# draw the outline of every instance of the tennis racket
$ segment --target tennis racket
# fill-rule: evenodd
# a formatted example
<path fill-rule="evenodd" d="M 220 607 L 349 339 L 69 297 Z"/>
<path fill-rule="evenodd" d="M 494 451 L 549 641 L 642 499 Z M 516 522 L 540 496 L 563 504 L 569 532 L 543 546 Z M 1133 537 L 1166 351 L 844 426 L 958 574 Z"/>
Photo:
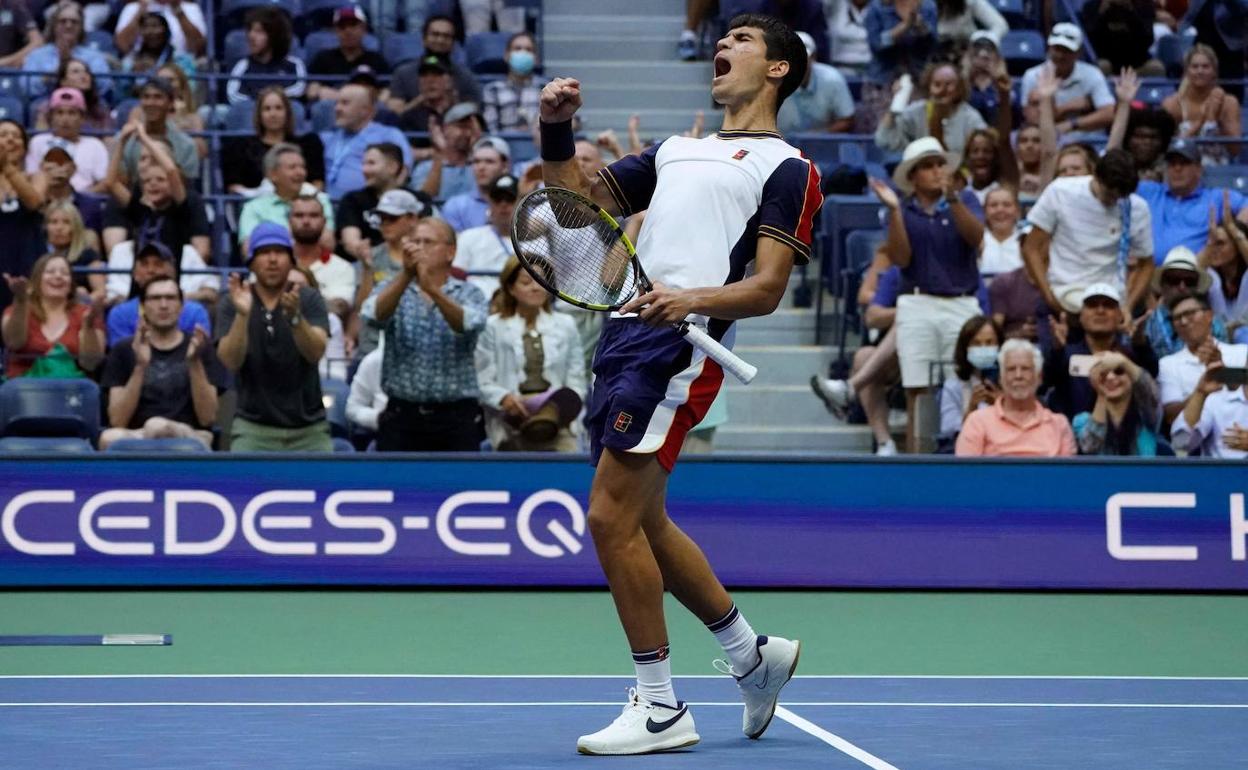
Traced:
<path fill-rule="evenodd" d="M 532 191 L 520 200 L 514 214 L 511 236 L 515 253 L 526 270 L 540 285 L 563 301 L 588 310 L 608 312 L 617 310 L 634 297 L 652 291 L 652 284 L 644 272 L 632 244 L 616 219 L 588 198 L 564 188 L 546 187 Z M 757 373 L 757 368 L 743 360 L 696 325 L 686 320 L 672 325 L 688 342 L 742 382 L 749 383 Z"/>

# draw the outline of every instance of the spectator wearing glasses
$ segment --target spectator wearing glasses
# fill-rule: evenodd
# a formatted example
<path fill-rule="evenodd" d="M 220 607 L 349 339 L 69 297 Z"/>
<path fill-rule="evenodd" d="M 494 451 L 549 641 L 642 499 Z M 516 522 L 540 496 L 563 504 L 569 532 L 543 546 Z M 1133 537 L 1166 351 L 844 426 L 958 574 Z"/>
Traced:
<path fill-rule="evenodd" d="M 1098 358 L 1087 378 L 1097 397 L 1092 411 L 1079 413 L 1073 420 L 1073 428 L 1081 455 L 1154 456 L 1173 453 L 1159 435 L 1160 412 L 1157 385 L 1150 375 L 1120 353 L 1110 352 Z"/>
<path fill-rule="evenodd" d="M 98 51 L 86 45 L 82 9 L 79 4 L 70 0 L 64 0 L 54 6 L 47 16 L 48 21 L 44 36 L 49 42 L 31 51 L 26 55 L 22 68 L 28 73 L 45 73 L 58 71 L 62 62 L 71 57 L 85 63 L 95 77 L 101 93 L 109 92 L 108 74 L 110 67 L 106 57 Z M 45 95 L 51 88 L 44 77 L 28 77 L 26 81 L 26 92 L 32 99 Z"/>
<path fill-rule="evenodd" d="M 231 274 L 228 294 L 224 296 L 219 310 L 217 351 L 222 364 L 236 376 L 239 403 L 231 429 L 232 451 L 331 451 L 332 447 L 317 366 L 325 352 L 329 333 L 328 313 L 319 293 L 309 287 L 289 288 L 289 272 L 294 268 L 293 243 L 285 227 L 266 221 L 257 226 L 251 237 L 248 266 L 256 280 L 251 284 L 244 283 L 237 274 Z"/>
<path fill-rule="evenodd" d="M 139 248 L 130 272 L 130 286 L 140 288 L 157 279 L 176 279 L 178 273 L 173 254 L 161 241 L 149 241 Z M 110 347 L 119 344 L 123 339 L 134 336 L 139 328 L 141 298 L 137 294 L 113 306 L 108 312 L 107 321 L 108 343 Z M 185 298 L 185 288 L 180 293 L 179 328 L 187 335 L 193 334 L 197 326 L 212 332 L 211 320 L 205 307 L 197 301 Z M 128 287 L 124 290 L 114 289 L 114 296 L 129 296 L 131 292 Z"/>
<path fill-rule="evenodd" d="M 1208 273 L 1200 271 L 1197 259 L 1188 248 L 1180 246 L 1171 250 L 1153 278 L 1152 291 L 1158 298 L 1156 306 L 1149 312 L 1143 328 L 1147 339 L 1157 357 L 1162 358 L 1182 350 L 1186 345 L 1172 322 L 1170 307 L 1178 297 L 1206 293 L 1211 285 L 1212 280 Z M 1212 321 L 1211 331 L 1215 339 L 1225 342 L 1229 340 L 1226 324 L 1221 318 L 1215 316 Z"/>
<path fill-rule="evenodd" d="M 488 303 L 478 288 L 450 275 L 456 241 L 454 230 L 444 220 L 422 219 L 403 247 L 403 271 L 378 290 L 373 318 L 385 331 L 386 341 L 382 367 L 382 386 L 389 400 L 380 418 L 377 446 L 380 451 L 477 451 L 485 437 L 474 354 L 477 340 L 487 321 Z"/>
<path fill-rule="evenodd" d="M 101 434 L 99 442 L 101 450 L 121 439 L 193 438 L 211 449 L 213 441 L 211 429 L 216 420 L 219 394 L 229 385 L 226 373 L 218 361 L 207 328 L 200 326 L 188 333 L 179 328 L 183 304 L 181 289 L 172 277 L 157 277 L 143 286 L 139 299 L 143 308 L 143 319 L 134 336 L 118 341 L 110 351 L 100 383 L 108 393 L 107 419 L 110 427 Z"/>
<path fill-rule="evenodd" d="M 1248 346 L 1228 344 L 1215 338 L 1212 333 L 1213 315 L 1206 294 L 1200 292 L 1189 295 L 1180 295 L 1173 298 L 1170 304 L 1171 317 L 1184 346 L 1178 351 L 1161 359 L 1158 377 L 1165 419 L 1168 424 L 1184 410 L 1195 392 L 1205 370 L 1216 363 L 1231 367 L 1242 367 L 1248 354 Z"/>
<path fill-rule="evenodd" d="M 1235 386 L 1224 385 L 1219 379 L 1219 373 L 1226 365 L 1220 362 L 1211 362 L 1202 375 L 1192 396 L 1174 422 L 1172 436 L 1175 446 L 1193 453 L 1198 451 L 1201 456 L 1224 459 L 1248 459 L 1248 383 Z"/>
<path fill-rule="evenodd" d="M 1042 355 L 1038 348 L 1025 340 L 1011 339 L 1001 345 L 998 361 L 1001 379 L 1001 394 L 990 407 L 973 411 L 967 416 L 956 442 L 955 453 L 959 456 L 1028 457 L 1048 457 L 1071 456 L 1077 452 L 1071 425 L 1063 415 L 1050 411 L 1040 403 L 1036 395 L 1040 382 Z"/>

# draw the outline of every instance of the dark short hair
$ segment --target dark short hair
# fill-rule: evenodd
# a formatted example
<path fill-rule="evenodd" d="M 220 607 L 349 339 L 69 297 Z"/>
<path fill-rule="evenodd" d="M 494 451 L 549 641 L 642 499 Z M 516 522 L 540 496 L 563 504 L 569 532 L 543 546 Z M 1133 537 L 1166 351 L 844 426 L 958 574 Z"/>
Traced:
<path fill-rule="evenodd" d="M 300 193 L 293 198 L 290 205 L 292 211 L 295 204 L 301 202 L 311 202 L 316 204 L 318 211 L 324 213 L 324 207 L 317 195 Z"/>
<path fill-rule="evenodd" d="M 959 332 L 955 346 L 954 354 L 955 372 L 959 379 L 967 381 L 976 370 L 969 361 L 967 351 L 974 336 L 985 326 L 990 326 L 997 335 L 998 344 L 1003 343 L 1005 338 L 1001 327 L 993 318 L 983 315 L 976 315 L 965 322 Z"/>
<path fill-rule="evenodd" d="M 1109 150 L 1097 161 L 1094 172 L 1095 178 L 1104 186 L 1123 195 L 1134 193 L 1138 185 L 1138 177 L 1133 158 L 1126 150 L 1119 148 Z"/>
<path fill-rule="evenodd" d="M 790 65 L 789 72 L 781 82 L 775 107 L 778 112 L 781 105 L 802 83 L 806 75 L 808 54 L 802 41 L 790 27 L 775 17 L 766 14 L 747 13 L 737 15 L 731 19 L 728 26 L 729 30 L 744 27 L 756 28 L 762 30 L 765 47 L 765 55 L 769 61 L 787 61 Z"/>
<path fill-rule="evenodd" d="M 140 301 L 145 302 L 147 298 L 147 294 L 150 287 L 158 283 L 166 281 L 174 283 L 177 293 L 180 302 L 184 302 L 184 293 L 176 277 L 172 276 L 158 276 L 149 280 L 140 286 L 139 293 Z"/>
<path fill-rule="evenodd" d="M 533 33 L 526 31 L 521 31 L 513 34 L 508 38 L 504 51 L 509 50 L 515 41 L 521 38 L 529 38 L 536 50 L 538 46 L 536 38 Z"/>
<path fill-rule="evenodd" d="M 290 52 L 293 35 L 291 21 L 285 12 L 273 6 L 259 6 L 248 11 L 244 19 L 244 29 L 248 29 L 254 24 L 259 24 L 264 30 L 268 38 L 273 57 L 277 61 L 284 60 Z"/>
<path fill-rule="evenodd" d="M 1167 302 L 1167 309 L 1172 312 L 1178 305 L 1187 300 L 1193 300 L 1198 302 L 1204 310 L 1208 310 L 1212 309 L 1208 294 L 1203 292 L 1194 292 L 1190 294 L 1180 294 L 1170 298 Z"/>
<path fill-rule="evenodd" d="M 379 153 L 396 164 L 400 169 L 404 168 L 404 160 L 401 148 L 393 142 L 382 142 L 370 144 L 364 152 L 375 151 Z"/>
<path fill-rule="evenodd" d="M 458 27 L 450 16 L 442 14 L 436 14 L 431 16 L 427 17 L 422 27 L 422 39 L 427 36 L 430 27 L 434 22 L 443 21 L 450 24 L 457 34 L 458 32 Z"/>

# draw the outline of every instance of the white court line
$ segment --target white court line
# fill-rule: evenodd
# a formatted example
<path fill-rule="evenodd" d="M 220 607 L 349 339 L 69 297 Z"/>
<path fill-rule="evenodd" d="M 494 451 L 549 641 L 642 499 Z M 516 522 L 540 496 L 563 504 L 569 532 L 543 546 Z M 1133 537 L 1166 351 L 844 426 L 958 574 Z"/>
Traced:
<path fill-rule="evenodd" d="M 138 707 L 181 706 L 238 707 L 246 706 L 267 707 L 509 707 L 589 707 L 620 706 L 617 701 L 524 701 L 520 702 L 478 701 L 447 702 L 443 701 L 132 701 L 0 702 L 0 707 L 105 707 L 134 706 Z M 1248 709 L 1248 704 L 1128 703 L 959 702 L 797 701 L 788 704 L 795 707 L 885 707 L 908 708 L 1074 708 L 1097 709 Z M 688 705 L 699 707 L 741 707 L 741 702 L 704 702 L 690 701 Z"/>
<path fill-rule="evenodd" d="M 775 715 L 806 733 L 813 736 L 875 770 L 900 770 L 895 766 L 840 737 L 808 721 L 782 706 L 777 706 Z"/>
<path fill-rule="evenodd" d="M 369 674 L 333 673 L 323 674 L 283 673 L 261 674 L 254 673 L 204 674 L 150 674 L 60 674 L 0 675 L 0 680 L 15 679 L 247 679 L 260 678 L 283 679 L 333 679 L 344 678 L 367 679 L 634 679 L 633 674 Z M 1248 681 L 1248 676 L 1201 676 L 1029 675 L 882 675 L 797 675 L 794 679 L 805 680 L 1044 680 L 1066 681 L 1198 681 L 1231 682 Z M 684 675 L 676 674 L 674 679 L 725 679 L 723 674 L 700 674 Z"/>

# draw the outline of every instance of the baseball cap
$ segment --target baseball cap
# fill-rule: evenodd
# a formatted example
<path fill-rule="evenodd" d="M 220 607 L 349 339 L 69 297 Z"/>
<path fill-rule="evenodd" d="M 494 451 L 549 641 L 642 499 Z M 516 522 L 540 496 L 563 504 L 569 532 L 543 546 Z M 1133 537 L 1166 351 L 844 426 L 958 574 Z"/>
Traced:
<path fill-rule="evenodd" d="M 1181 138 L 1173 140 L 1165 154 L 1166 160 L 1173 156 L 1178 156 L 1194 163 L 1201 162 L 1201 157 L 1199 149 L 1195 143 L 1187 139 Z"/>
<path fill-rule="evenodd" d="M 377 206 L 368 213 L 376 215 L 401 216 L 411 214 L 422 215 L 425 207 L 411 191 L 403 189 L 394 189 L 385 192 L 381 197 Z"/>
<path fill-rule="evenodd" d="M 169 247 L 159 240 L 149 240 L 140 245 L 134 257 L 136 262 L 141 259 L 147 256 L 156 256 L 164 261 L 172 263 L 174 259 L 173 255 Z"/>
<path fill-rule="evenodd" d="M 1083 41 L 1083 33 L 1077 25 L 1069 22 L 1063 22 L 1054 25 L 1047 39 L 1047 46 L 1059 46 L 1076 52 L 1081 49 Z"/>
<path fill-rule="evenodd" d="M 978 43 L 984 42 L 989 44 L 999 50 L 1000 42 L 997 35 L 988 30 L 980 29 L 971 34 L 969 43 L 972 48 Z"/>
<path fill-rule="evenodd" d="M 63 155 L 66 162 L 76 163 L 72 151 L 72 145 L 67 141 L 58 137 L 52 137 L 49 141 L 42 158 L 45 160 L 55 152 Z"/>
<path fill-rule="evenodd" d="M 489 148 L 493 149 L 497 152 L 505 159 L 510 160 L 511 156 L 511 152 L 509 144 L 502 138 L 495 136 L 485 136 L 478 140 L 473 146 L 473 152 L 482 148 Z M 453 122 L 448 120 L 447 122 Z"/>
<path fill-rule="evenodd" d="M 349 5 L 338 8 L 334 11 L 332 21 L 333 25 L 337 26 L 341 21 L 355 21 L 360 23 L 367 24 L 367 17 L 363 9 L 357 5 Z"/>
<path fill-rule="evenodd" d="M 285 226 L 272 222 L 262 222 L 255 227 L 250 234 L 248 262 L 254 259 L 259 250 L 266 247 L 279 246 L 293 253 L 293 243 L 289 232 Z"/>
<path fill-rule="evenodd" d="M 439 56 L 429 55 L 422 58 L 417 71 L 418 75 L 435 74 L 445 74 L 449 73 L 449 69 L 446 64 Z"/>
<path fill-rule="evenodd" d="M 1111 284 L 1105 283 L 1095 283 L 1086 287 L 1081 294 L 1080 299 L 1080 305 L 1084 304 L 1090 299 L 1094 297 L 1105 297 L 1113 300 L 1117 303 L 1121 304 L 1121 294 L 1117 287 Z"/>
<path fill-rule="evenodd" d="M 501 201 L 509 201 L 513 202 L 518 199 L 519 191 L 519 183 L 516 177 L 510 174 L 503 174 L 493 180 L 490 184 L 487 191 L 487 196 L 490 200 Z"/>
<path fill-rule="evenodd" d="M 379 88 L 381 84 L 378 74 L 372 67 L 366 64 L 361 64 L 354 69 L 350 75 L 347 82 L 350 84 L 358 84 L 368 86 L 374 88 Z"/>
<path fill-rule="evenodd" d="M 49 109 L 60 107 L 69 107 L 84 112 L 86 111 L 85 99 L 82 93 L 79 89 L 67 87 L 62 87 L 53 91 L 49 99 L 48 104 Z"/>
<path fill-rule="evenodd" d="M 469 117 L 476 117 L 480 118 L 481 114 L 479 106 L 474 102 L 460 102 L 449 108 L 443 116 L 442 121 L 443 125 L 454 123 Z"/>

